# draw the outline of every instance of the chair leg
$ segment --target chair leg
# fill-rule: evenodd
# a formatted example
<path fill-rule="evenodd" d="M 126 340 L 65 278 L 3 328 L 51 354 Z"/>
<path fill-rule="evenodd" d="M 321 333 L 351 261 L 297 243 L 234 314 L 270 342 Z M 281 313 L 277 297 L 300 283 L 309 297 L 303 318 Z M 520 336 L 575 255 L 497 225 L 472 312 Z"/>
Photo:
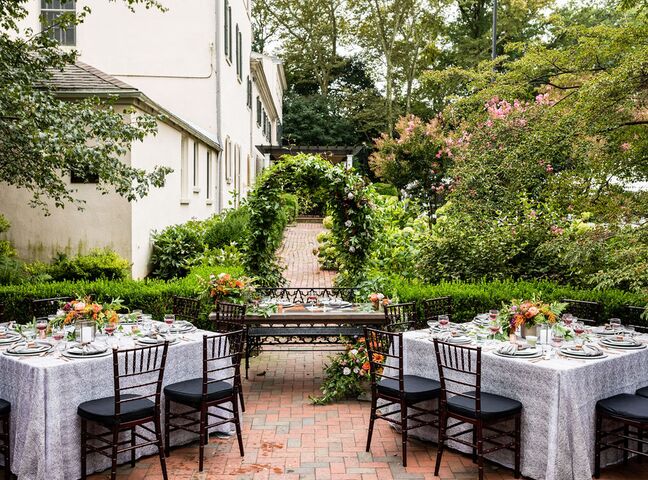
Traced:
<path fill-rule="evenodd" d="M 165 430 L 164 437 L 165 443 L 164 441 L 165 447 L 165 456 L 168 457 L 170 456 L 170 400 L 165 396 L 165 407 L 164 422 Z"/>
<path fill-rule="evenodd" d="M 243 395 L 242 381 L 241 379 L 240 372 L 237 367 L 236 378 L 238 389 L 239 400 L 241 411 L 245 413 L 245 405 Z"/>
<path fill-rule="evenodd" d="M 596 419 L 595 442 L 595 466 L 594 477 L 599 479 L 600 475 L 600 461 L 601 451 L 602 429 L 602 417 L 601 415 L 597 410 L 596 415 Z"/>
<path fill-rule="evenodd" d="M 623 464 L 627 466 L 629 454 L 628 456 L 629 441 L 628 437 L 630 432 L 629 431 L 629 427 L 628 425 L 624 425 L 623 433 L 625 438 L 624 439 L 623 444 L 624 448 L 623 455 Z"/>
<path fill-rule="evenodd" d="M 233 403 L 234 421 L 236 433 L 237 436 L 239 449 L 241 457 L 245 456 L 244 455 L 244 450 L 239 416 L 238 409 L 237 399 L 238 399 L 237 395 L 233 395 Z"/>
<path fill-rule="evenodd" d="M 515 457 L 514 476 L 516 479 L 521 477 L 521 415 L 518 415 L 515 419 Z"/>
<path fill-rule="evenodd" d="M 156 443 L 158 450 L 163 478 L 164 480 L 168 480 L 168 477 L 164 452 L 164 448 L 162 439 L 162 435 L 160 423 L 160 415 L 158 410 L 155 415 L 154 424 L 156 440 Z"/>
<path fill-rule="evenodd" d="M 472 433 L 472 443 L 473 447 L 472 448 L 472 459 L 473 463 L 477 464 L 477 446 L 476 448 L 477 440 L 477 433 L 476 428 L 473 424 Z"/>
<path fill-rule="evenodd" d="M 203 472 L 204 454 L 206 433 L 207 429 L 206 426 L 207 408 L 205 403 L 202 403 L 200 411 L 199 434 L 199 471 Z"/>
<path fill-rule="evenodd" d="M 483 454 L 483 430 L 481 422 L 479 422 L 476 427 L 477 429 L 477 453 L 479 480 L 483 480 L 484 472 L 484 467 L 483 463 L 484 459 Z"/>
<path fill-rule="evenodd" d="M 376 395 L 372 391 L 371 409 L 369 425 L 367 441 L 366 446 L 366 452 L 369 452 L 371 443 L 374 426 L 374 422 L 376 417 L 377 401 Z"/>
<path fill-rule="evenodd" d="M 117 461 L 119 445 L 119 429 L 118 425 L 112 426 L 112 438 L 111 461 L 111 480 L 116 480 L 117 470 Z"/>
<path fill-rule="evenodd" d="M 136 454 L 135 448 L 134 448 L 136 444 L 135 430 L 136 426 L 131 429 L 131 448 L 132 446 L 131 453 L 131 467 L 135 467 L 136 461 L 136 457 L 135 452 Z"/>
<path fill-rule="evenodd" d="M 86 460 L 87 456 L 87 421 L 82 418 L 81 421 L 81 480 L 86 480 L 87 476 L 87 464 Z"/>
<path fill-rule="evenodd" d="M 407 467 L 407 417 L 408 407 L 406 402 L 402 401 L 400 406 L 401 410 L 401 431 L 402 453 L 402 461 L 403 467 Z"/>
<path fill-rule="evenodd" d="M 447 419 L 444 411 L 439 410 L 439 428 L 438 441 L 437 454 L 436 458 L 434 475 L 438 476 L 440 468 L 442 456 L 444 448 L 445 438 L 446 435 Z"/>
<path fill-rule="evenodd" d="M 251 347 L 250 343 L 249 338 L 246 340 L 245 351 L 245 378 L 248 379 L 249 361 Z"/>

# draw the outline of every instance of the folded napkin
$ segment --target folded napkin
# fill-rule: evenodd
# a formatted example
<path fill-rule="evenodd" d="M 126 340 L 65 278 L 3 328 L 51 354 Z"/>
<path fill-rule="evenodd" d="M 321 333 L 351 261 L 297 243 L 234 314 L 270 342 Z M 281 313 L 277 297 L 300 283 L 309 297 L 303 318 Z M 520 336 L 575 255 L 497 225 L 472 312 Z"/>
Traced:
<path fill-rule="evenodd" d="M 69 353 L 77 355 L 89 355 L 100 354 L 106 352 L 107 348 L 106 346 L 92 343 L 85 346 L 77 345 L 74 346 L 69 349 Z"/>
<path fill-rule="evenodd" d="M 503 345 L 497 350 L 497 352 L 502 354 L 509 355 L 514 355 L 517 353 L 518 349 L 518 344 L 507 343 Z"/>
<path fill-rule="evenodd" d="M 583 351 L 586 356 L 598 356 L 602 355 L 603 352 L 597 347 L 593 345 L 583 345 Z"/>

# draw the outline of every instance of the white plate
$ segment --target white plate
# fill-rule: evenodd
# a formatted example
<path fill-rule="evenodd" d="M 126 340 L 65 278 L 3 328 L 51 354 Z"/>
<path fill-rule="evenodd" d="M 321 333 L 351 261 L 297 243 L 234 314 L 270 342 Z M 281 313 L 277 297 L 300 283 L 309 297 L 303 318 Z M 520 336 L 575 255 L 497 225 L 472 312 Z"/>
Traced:
<path fill-rule="evenodd" d="M 613 344 L 606 342 L 602 339 L 599 343 L 607 348 L 615 349 L 628 350 L 635 350 L 647 348 L 645 344 L 625 345 Z"/>
<path fill-rule="evenodd" d="M 71 354 L 67 351 L 62 352 L 62 356 L 71 359 L 89 359 L 106 357 L 112 355 L 112 351 L 113 350 L 109 349 L 99 354 L 85 355 Z"/>
<path fill-rule="evenodd" d="M 155 339 L 148 337 L 141 337 L 136 340 L 136 343 L 142 346 L 150 346 L 161 345 L 165 342 L 165 338 Z M 179 341 L 177 337 L 174 339 L 169 341 L 169 344 L 173 344 Z"/>
<path fill-rule="evenodd" d="M 472 342 L 472 338 L 463 336 L 459 336 L 457 337 L 452 337 L 447 339 L 448 344 L 449 343 L 456 344 L 467 344 Z"/>
<path fill-rule="evenodd" d="M 513 354 L 509 354 L 501 353 L 497 351 L 495 351 L 491 352 L 498 356 L 506 358 L 519 359 L 529 359 L 542 357 L 542 355 L 543 355 L 541 351 L 536 351 L 535 353 L 528 355 Z"/>
<path fill-rule="evenodd" d="M 607 354 L 603 353 L 602 355 L 595 356 L 591 356 L 579 355 L 571 354 L 561 350 L 560 355 L 570 358 L 585 360 L 597 360 L 605 358 L 607 358 Z"/>
<path fill-rule="evenodd" d="M 587 355 L 583 349 L 579 350 L 570 346 L 565 347 L 560 348 L 560 353 L 570 356 L 581 358 L 600 358 L 604 356 L 604 352 L 600 351 L 600 355 Z"/>
<path fill-rule="evenodd" d="M 82 346 L 77 344 L 73 346 L 65 351 L 71 356 L 81 356 L 85 357 L 90 356 L 99 356 L 105 353 L 108 349 L 108 347 L 104 345 L 100 345 L 95 343 L 88 346 L 85 352 Z"/>
<path fill-rule="evenodd" d="M 623 333 L 624 331 L 622 330 L 606 329 L 603 327 L 594 327 L 592 330 L 593 333 L 599 335 L 610 336 L 615 335 L 619 333 Z"/>
<path fill-rule="evenodd" d="M 4 337 L 0 337 L 0 344 L 3 345 L 14 343 L 20 340 L 22 336 L 15 334 L 8 334 Z"/>
<path fill-rule="evenodd" d="M 49 352 L 53 347 L 53 345 L 46 342 L 37 342 L 37 346 L 35 348 L 27 349 L 26 344 L 20 344 L 9 348 L 5 353 L 6 355 L 13 356 L 33 356 L 40 355 L 44 353 Z"/>

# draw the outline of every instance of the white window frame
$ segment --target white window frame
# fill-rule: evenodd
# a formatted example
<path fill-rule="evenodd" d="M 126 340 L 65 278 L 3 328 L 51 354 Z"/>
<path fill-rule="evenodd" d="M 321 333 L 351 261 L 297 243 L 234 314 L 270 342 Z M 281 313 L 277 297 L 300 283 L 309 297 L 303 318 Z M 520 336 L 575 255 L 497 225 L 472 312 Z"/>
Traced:
<path fill-rule="evenodd" d="M 57 16 L 67 13 L 76 13 L 76 0 L 68 0 L 63 2 L 62 0 L 41 0 L 41 27 L 42 31 L 48 28 L 47 35 L 51 38 L 56 39 L 61 46 L 76 46 L 76 25 L 71 25 L 64 30 L 55 25 Z"/>

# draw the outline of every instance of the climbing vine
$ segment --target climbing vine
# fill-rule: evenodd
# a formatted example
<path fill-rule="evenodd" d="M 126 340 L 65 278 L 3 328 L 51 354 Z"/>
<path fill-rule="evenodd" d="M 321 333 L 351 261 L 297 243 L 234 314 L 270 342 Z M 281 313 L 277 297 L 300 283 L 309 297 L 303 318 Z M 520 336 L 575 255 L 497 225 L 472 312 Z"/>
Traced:
<path fill-rule="evenodd" d="M 300 154 L 293 156 L 287 156 L 263 173 L 254 189 L 248 196 L 248 205 L 250 216 L 248 243 L 245 248 L 245 258 L 247 270 L 259 278 L 262 284 L 270 286 L 281 284 L 283 280 L 281 269 L 275 257 L 275 253 L 281 243 L 281 235 L 272 234 L 277 227 L 277 219 L 281 209 L 280 195 L 284 192 L 291 192 L 307 187 L 313 190 L 323 188 L 329 193 L 327 206 L 333 218 L 333 242 L 340 252 L 340 274 L 347 282 L 356 281 L 362 278 L 366 260 L 372 243 L 374 227 L 372 219 L 371 206 L 367 197 L 368 186 L 363 178 L 357 174 L 344 169 L 343 165 L 334 166 L 317 155 Z"/>

